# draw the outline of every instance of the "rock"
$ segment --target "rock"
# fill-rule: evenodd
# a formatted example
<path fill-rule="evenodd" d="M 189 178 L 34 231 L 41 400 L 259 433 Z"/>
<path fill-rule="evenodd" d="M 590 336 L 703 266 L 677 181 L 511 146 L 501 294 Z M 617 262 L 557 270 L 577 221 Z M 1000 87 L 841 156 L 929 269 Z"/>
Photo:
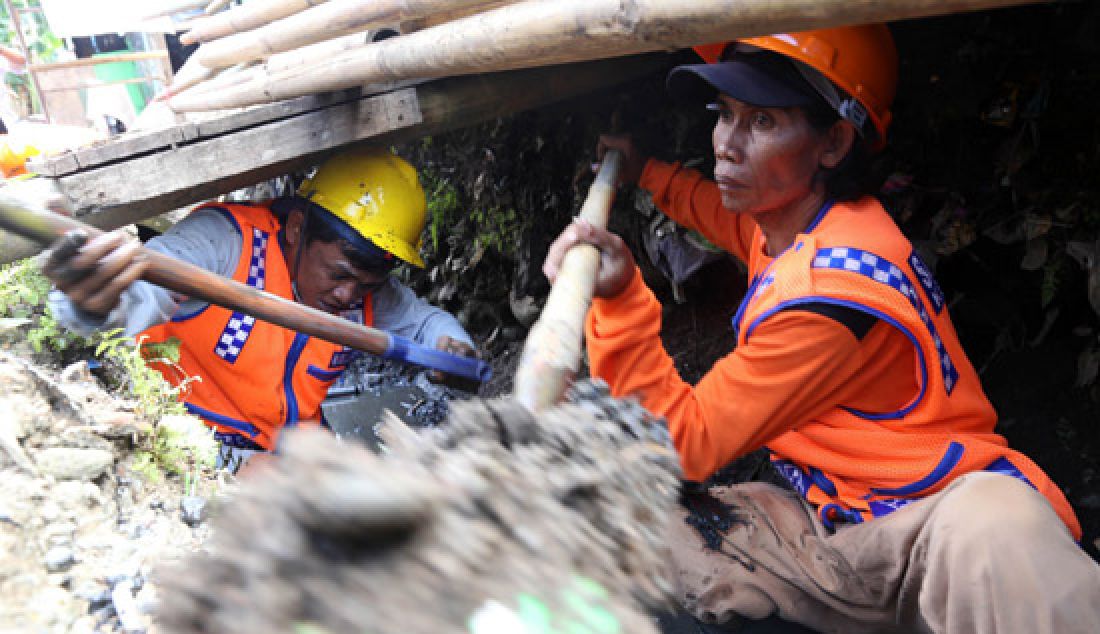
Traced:
<path fill-rule="evenodd" d="M 75 553 L 71 547 L 63 546 L 56 546 L 47 551 L 43 561 L 46 567 L 49 572 L 61 572 L 67 570 L 75 561 Z"/>
<path fill-rule="evenodd" d="M 207 500 L 200 496 L 185 496 L 180 500 L 181 520 L 189 526 L 194 527 L 202 523 L 205 519 L 207 515 Z"/>
<path fill-rule="evenodd" d="M 62 510 L 58 504 L 51 500 L 41 505 L 39 509 L 39 517 L 46 522 L 52 522 L 58 519 L 61 515 Z"/>
<path fill-rule="evenodd" d="M 146 583 L 136 595 L 135 598 L 139 610 L 144 614 L 153 615 L 158 607 L 157 599 L 154 587 L 152 583 Z"/>
<path fill-rule="evenodd" d="M 105 413 L 97 416 L 97 423 L 93 428 L 98 435 L 111 440 L 146 436 L 152 434 L 153 428 L 149 423 L 138 420 L 135 413 L 126 411 L 114 411 L 116 412 Z"/>
<path fill-rule="evenodd" d="M 92 480 L 105 473 L 114 461 L 114 454 L 110 451 L 99 449 L 84 449 L 60 447 L 39 450 L 34 456 L 36 463 L 43 473 L 51 475 L 60 480 Z"/>
<path fill-rule="evenodd" d="M 91 449 L 99 449 L 109 451 L 113 451 L 114 447 L 110 441 L 92 431 L 95 427 L 87 426 L 82 427 L 71 427 L 63 429 L 60 433 L 59 437 L 63 446 L 72 448 Z"/>
<path fill-rule="evenodd" d="M 103 495 L 99 487 L 92 482 L 77 480 L 59 482 L 52 490 L 52 497 L 65 509 L 82 511 L 104 506 Z"/>
<path fill-rule="evenodd" d="M 15 464 L 25 471 L 33 475 L 37 475 L 37 471 L 33 462 L 29 459 L 20 443 L 20 439 L 26 436 L 26 426 L 22 425 L 18 419 L 8 419 L 0 420 L 0 450 L 7 454 Z"/>
<path fill-rule="evenodd" d="M 72 579 L 72 575 L 68 573 L 52 573 L 48 575 L 49 584 L 67 589 L 71 589 Z"/>
<path fill-rule="evenodd" d="M 94 616 L 90 615 L 86 615 L 77 619 L 72 625 L 70 631 L 69 629 L 70 634 L 96 634 L 96 620 Z"/>
<path fill-rule="evenodd" d="M 109 603 L 111 599 L 111 593 L 110 589 L 99 583 L 91 580 L 86 580 L 78 585 L 72 592 L 75 596 L 88 602 L 90 612 L 103 607 Z"/>
<path fill-rule="evenodd" d="M 54 586 L 49 586 L 40 591 L 27 602 L 27 613 L 37 622 L 48 626 L 52 626 L 69 622 L 74 615 L 73 597 L 67 590 Z"/>
<path fill-rule="evenodd" d="M 133 584 L 119 583 L 113 589 L 111 595 L 114 607 L 119 619 L 122 630 L 128 634 L 136 634 L 145 632 L 147 625 L 145 616 L 143 615 L 133 594 Z"/>
<path fill-rule="evenodd" d="M 63 383 L 74 383 L 91 382 L 95 380 L 91 372 L 87 360 L 81 360 L 66 367 L 60 374 L 60 381 Z"/>

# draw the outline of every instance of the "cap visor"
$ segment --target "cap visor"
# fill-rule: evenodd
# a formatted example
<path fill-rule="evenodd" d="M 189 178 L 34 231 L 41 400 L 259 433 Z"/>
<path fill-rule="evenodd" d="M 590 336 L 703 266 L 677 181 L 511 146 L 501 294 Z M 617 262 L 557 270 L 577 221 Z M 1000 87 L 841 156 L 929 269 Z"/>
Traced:
<path fill-rule="evenodd" d="M 761 67 L 740 59 L 721 63 L 678 66 L 671 71 L 666 82 L 668 88 L 676 98 L 693 103 L 712 101 L 720 92 L 742 102 L 761 107 L 787 107 L 808 105 L 814 102 L 814 97 L 789 84 L 784 78 L 788 75 L 786 69 Z"/>

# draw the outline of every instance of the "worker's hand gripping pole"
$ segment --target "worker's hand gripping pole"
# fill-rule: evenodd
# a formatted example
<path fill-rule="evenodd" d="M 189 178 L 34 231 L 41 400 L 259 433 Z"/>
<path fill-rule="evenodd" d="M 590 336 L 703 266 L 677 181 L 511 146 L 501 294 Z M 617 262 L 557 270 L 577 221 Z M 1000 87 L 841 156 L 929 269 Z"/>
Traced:
<path fill-rule="evenodd" d="M 530 410 L 537 411 L 557 404 L 579 368 L 582 352 L 584 320 L 591 302 L 600 261 L 600 252 L 589 244 L 577 244 L 565 254 L 560 270 L 540 316 L 528 335 L 517 371 L 514 390 L 516 398 Z M 582 219 L 597 227 L 606 228 L 621 158 L 619 151 L 610 150 L 606 154 L 579 214 Z"/>
<path fill-rule="evenodd" d="M 291 330 L 405 363 L 411 363 L 457 376 L 483 382 L 491 377 L 491 366 L 479 360 L 451 354 L 425 347 L 403 338 L 347 320 L 248 286 L 163 254 L 143 248 L 140 255 L 151 263 L 143 276 L 144 280 L 178 293 L 254 317 Z M 0 194 L 0 228 L 47 245 L 73 230 L 85 231 L 91 238 L 102 232 L 77 220 L 34 207 L 15 197 Z"/>

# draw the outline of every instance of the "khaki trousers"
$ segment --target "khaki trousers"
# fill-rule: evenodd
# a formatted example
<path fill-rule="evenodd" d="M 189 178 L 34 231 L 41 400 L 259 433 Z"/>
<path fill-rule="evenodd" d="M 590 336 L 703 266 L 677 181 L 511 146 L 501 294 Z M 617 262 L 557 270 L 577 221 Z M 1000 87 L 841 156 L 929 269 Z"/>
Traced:
<path fill-rule="evenodd" d="M 733 507 L 734 525 L 721 536 L 720 552 L 705 547 L 698 531 L 684 521 L 688 513 L 681 512 L 671 528 L 670 544 L 682 605 L 697 618 L 707 623 L 728 623 L 740 617 L 759 619 L 773 614 L 819 631 L 840 633 L 889 632 L 1072 634 L 1100 634 L 1100 567 L 1079 547 L 1044 497 L 1026 484 L 1001 474 L 973 473 L 956 479 L 943 491 L 868 523 L 840 526 L 834 534 L 825 529 L 811 507 L 795 494 L 763 482 L 711 488 L 712 495 Z"/>

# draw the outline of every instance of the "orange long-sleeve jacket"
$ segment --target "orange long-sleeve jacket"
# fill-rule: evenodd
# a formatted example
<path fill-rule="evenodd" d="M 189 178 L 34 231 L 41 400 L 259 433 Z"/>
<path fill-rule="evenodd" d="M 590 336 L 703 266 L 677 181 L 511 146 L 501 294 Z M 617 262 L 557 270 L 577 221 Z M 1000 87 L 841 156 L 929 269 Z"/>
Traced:
<path fill-rule="evenodd" d="M 703 480 L 733 459 L 766 445 L 783 473 L 827 518 L 863 521 L 942 488 L 955 477 L 972 470 L 993 470 L 1020 477 L 1046 495 L 1072 532 L 1079 537 L 1079 524 L 1060 490 L 1027 457 L 1008 449 L 1003 438 L 992 432 L 997 418 L 959 344 L 934 281 L 912 253 L 912 246 L 874 200 L 835 206 L 797 238 L 795 247 L 774 259 L 765 254 L 763 236 L 751 218 L 724 210 L 716 184 L 691 170 L 650 160 L 639 185 L 653 193 L 656 205 L 678 222 L 694 229 L 748 264 L 753 285 L 735 320 L 736 346 L 693 387 L 682 380 L 659 342 L 661 307 L 636 271 L 630 285 L 616 297 L 594 300 L 585 329 L 592 373 L 607 380 L 615 396 L 636 395 L 648 409 L 667 419 L 687 479 Z M 821 302 L 861 311 L 877 318 L 861 338 L 835 318 L 803 308 Z M 856 258 L 830 258 L 851 252 Z"/>

